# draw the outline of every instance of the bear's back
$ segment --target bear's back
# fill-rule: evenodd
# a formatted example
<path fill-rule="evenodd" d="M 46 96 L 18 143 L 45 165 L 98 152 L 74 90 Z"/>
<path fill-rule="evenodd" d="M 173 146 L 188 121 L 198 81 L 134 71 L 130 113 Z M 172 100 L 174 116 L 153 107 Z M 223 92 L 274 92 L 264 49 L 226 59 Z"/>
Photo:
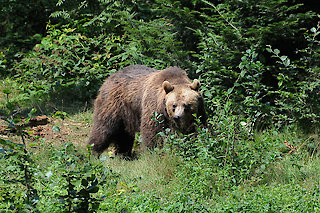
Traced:
<path fill-rule="evenodd" d="M 142 65 L 133 65 L 124 68 L 114 74 L 117 78 L 118 77 L 124 78 L 128 80 L 132 79 L 139 78 L 146 76 L 152 73 L 158 72 L 158 70 L 150 68 L 146 66 Z"/>

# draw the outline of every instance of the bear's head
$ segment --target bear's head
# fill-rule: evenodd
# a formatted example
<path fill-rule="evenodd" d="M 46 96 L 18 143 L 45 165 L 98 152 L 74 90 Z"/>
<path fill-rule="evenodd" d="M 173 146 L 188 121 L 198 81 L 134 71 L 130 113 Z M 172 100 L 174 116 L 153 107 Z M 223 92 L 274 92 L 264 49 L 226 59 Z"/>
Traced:
<path fill-rule="evenodd" d="M 197 116 L 201 116 L 203 122 L 205 119 L 205 115 L 204 108 L 203 99 L 199 91 L 200 83 L 196 78 L 192 83 L 188 84 L 182 84 L 172 85 L 170 82 L 166 81 L 163 82 L 162 86 L 166 94 L 164 105 L 165 109 L 165 114 L 171 125 L 177 129 L 184 133 L 189 133 L 194 131 L 194 127 L 193 122 L 194 122 L 194 118 L 193 114 L 197 114 Z"/>

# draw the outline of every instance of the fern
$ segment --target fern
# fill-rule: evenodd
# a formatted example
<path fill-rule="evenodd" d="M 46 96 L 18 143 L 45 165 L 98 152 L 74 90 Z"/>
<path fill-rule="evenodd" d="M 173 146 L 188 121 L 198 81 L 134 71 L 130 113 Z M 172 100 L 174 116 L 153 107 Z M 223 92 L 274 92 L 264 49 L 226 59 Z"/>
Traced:
<path fill-rule="evenodd" d="M 70 15 L 67 11 L 61 10 L 63 11 L 58 11 L 54 12 L 49 16 L 52 18 L 57 18 L 70 19 Z"/>

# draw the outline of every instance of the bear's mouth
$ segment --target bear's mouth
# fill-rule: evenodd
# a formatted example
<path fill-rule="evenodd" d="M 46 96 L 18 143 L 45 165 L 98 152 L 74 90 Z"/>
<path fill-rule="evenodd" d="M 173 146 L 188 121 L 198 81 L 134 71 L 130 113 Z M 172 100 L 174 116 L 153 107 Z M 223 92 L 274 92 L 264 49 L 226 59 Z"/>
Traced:
<path fill-rule="evenodd" d="M 180 131 L 180 132 L 184 134 L 188 134 L 194 132 L 194 129 L 195 127 L 193 123 L 189 124 L 187 124 L 184 122 L 174 122 L 175 128 Z"/>

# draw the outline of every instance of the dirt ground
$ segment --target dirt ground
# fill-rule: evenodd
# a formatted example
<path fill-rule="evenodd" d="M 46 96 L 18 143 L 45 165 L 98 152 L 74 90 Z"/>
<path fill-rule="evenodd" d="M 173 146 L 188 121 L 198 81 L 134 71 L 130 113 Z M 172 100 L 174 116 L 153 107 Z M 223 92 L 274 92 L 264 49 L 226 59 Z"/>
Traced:
<path fill-rule="evenodd" d="M 27 143 L 43 140 L 46 142 L 55 144 L 59 145 L 70 141 L 75 145 L 80 146 L 85 146 L 90 133 L 91 127 L 91 123 L 80 119 L 68 118 L 63 120 L 59 118 L 55 118 L 44 116 L 39 116 L 31 120 L 27 124 L 23 124 L 23 128 L 25 133 L 27 133 Z M 9 140 L 15 143 L 22 143 L 21 138 L 14 133 L 14 129 L 10 128 L 7 122 L 1 119 L 0 120 L 0 138 L 4 139 Z"/>

